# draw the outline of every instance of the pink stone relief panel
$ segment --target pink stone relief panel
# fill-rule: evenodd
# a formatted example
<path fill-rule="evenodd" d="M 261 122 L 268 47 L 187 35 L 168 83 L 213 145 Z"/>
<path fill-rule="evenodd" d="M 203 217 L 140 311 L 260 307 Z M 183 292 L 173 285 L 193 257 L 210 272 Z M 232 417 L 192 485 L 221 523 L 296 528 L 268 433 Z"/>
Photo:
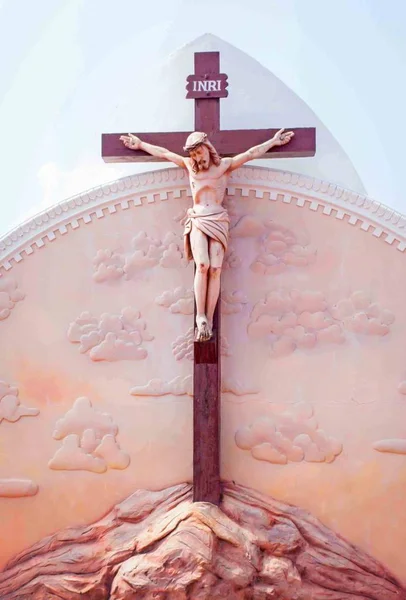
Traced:
<path fill-rule="evenodd" d="M 403 453 L 406 423 L 404 344 L 406 313 L 405 256 L 394 247 L 351 224 L 302 205 L 243 195 L 237 189 L 227 201 L 231 215 L 231 237 L 222 277 L 222 478 L 232 480 L 310 511 L 332 529 L 388 565 L 400 578 L 406 575 L 406 561 L 402 551 L 406 530 L 399 525 L 406 479 L 406 457 Z M 0 543 L 0 568 L 12 555 L 52 532 L 71 525 L 87 525 L 139 488 L 156 489 L 192 480 L 192 446 L 193 270 L 183 256 L 182 223 L 190 200 L 183 196 L 114 212 L 57 238 L 14 266 L 10 275 L 27 296 L 0 325 L 8 345 L 1 357 L 0 378 L 18 383 L 23 405 L 41 409 L 39 418 L 1 422 L 1 478 L 15 481 L 15 489 L 31 490 L 34 481 L 40 492 L 28 499 L 2 498 L 0 512 L 8 545 Z"/>

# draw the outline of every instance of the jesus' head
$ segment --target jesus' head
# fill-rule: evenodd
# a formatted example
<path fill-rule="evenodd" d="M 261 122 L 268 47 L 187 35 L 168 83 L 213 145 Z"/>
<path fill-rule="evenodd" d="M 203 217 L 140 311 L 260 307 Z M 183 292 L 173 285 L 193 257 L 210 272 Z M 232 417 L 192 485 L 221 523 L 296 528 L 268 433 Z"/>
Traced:
<path fill-rule="evenodd" d="M 189 153 L 189 155 L 192 161 L 192 170 L 196 173 L 200 171 L 206 171 L 212 162 L 216 166 L 220 164 L 221 159 L 214 147 L 209 141 L 206 134 L 202 132 L 194 132 L 188 136 L 184 147 L 184 151 Z"/>

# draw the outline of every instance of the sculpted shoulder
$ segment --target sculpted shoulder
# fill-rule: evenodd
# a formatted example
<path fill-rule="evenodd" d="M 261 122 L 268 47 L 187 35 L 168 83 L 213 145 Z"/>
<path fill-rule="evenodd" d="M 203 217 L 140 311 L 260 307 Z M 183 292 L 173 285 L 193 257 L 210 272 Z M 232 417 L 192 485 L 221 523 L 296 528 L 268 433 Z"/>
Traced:
<path fill-rule="evenodd" d="M 221 174 L 225 174 L 229 169 L 230 168 L 232 163 L 232 159 L 229 157 L 223 157 L 225 158 L 221 158 L 221 163 L 220 161 L 219 169 L 221 170 Z"/>
<path fill-rule="evenodd" d="M 184 163 L 185 163 L 185 167 L 189 170 L 191 170 L 192 165 L 192 161 L 191 161 L 190 157 L 183 157 Z"/>

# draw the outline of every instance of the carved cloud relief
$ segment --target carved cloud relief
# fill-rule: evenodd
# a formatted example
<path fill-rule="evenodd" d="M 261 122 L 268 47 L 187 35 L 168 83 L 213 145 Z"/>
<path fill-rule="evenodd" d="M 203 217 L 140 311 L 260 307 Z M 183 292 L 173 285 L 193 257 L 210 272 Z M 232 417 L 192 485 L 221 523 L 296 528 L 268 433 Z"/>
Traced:
<path fill-rule="evenodd" d="M 155 303 L 167 309 L 172 313 L 187 315 L 192 315 L 194 311 L 194 297 L 193 290 L 182 287 L 178 287 L 171 291 L 169 290 L 164 292 L 156 298 Z"/>
<path fill-rule="evenodd" d="M 41 412 L 36 408 L 30 408 L 22 405 L 18 396 L 19 392 L 17 387 L 11 386 L 4 381 L 0 381 L 0 424 L 3 420 L 12 423 L 18 421 L 21 417 L 32 416 L 36 416 Z"/>
<path fill-rule="evenodd" d="M 162 396 L 167 395 L 180 396 L 184 395 L 193 396 L 193 375 L 178 376 L 171 380 L 166 382 L 158 378 L 151 379 L 146 385 L 138 386 L 134 386 L 129 392 L 135 396 Z M 222 392 L 239 396 L 244 396 L 250 394 L 257 394 L 259 390 L 254 386 L 243 385 L 240 381 L 226 378 L 222 380 Z"/>
<path fill-rule="evenodd" d="M 67 336 L 71 343 L 79 344 L 79 351 L 84 354 L 87 352 L 92 361 L 144 360 L 149 352 L 142 346 L 143 342 L 154 340 L 147 330 L 146 323 L 141 317 L 141 313 L 131 307 L 125 307 L 119 315 L 107 313 L 102 314 L 100 318 L 93 317 L 90 312 L 84 312 L 74 321 L 70 324 Z"/>
<path fill-rule="evenodd" d="M 180 396 L 184 395 L 193 396 L 193 378 L 191 374 L 186 376 L 178 376 L 167 382 L 164 381 L 158 378 L 151 379 L 146 385 L 133 387 L 130 391 L 131 394 L 135 396 L 160 396 L 169 395 Z"/>
<path fill-rule="evenodd" d="M 0 479 L 0 498 L 18 498 L 34 496 L 38 493 L 38 485 L 34 482 L 30 480 L 24 479 L 19 479 L 9 478 L 7 479 Z"/>
<path fill-rule="evenodd" d="M 226 378 L 228 377 L 222 379 L 222 390 L 221 390 L 223 394 L 229 394 L 241 397 L 248 395 L 253 395 L 259 393 L 259 388 L 254 385 L 249 385 L 238 380 L 239 379 Z"/>
<path fill-rule="evenodd" d="M 242 261 L 240 257 L 236 251 L 233 246 L 228 246 L 228 248 L 225 255 L 223 263 L 223 270 L 239 268 L 242 264 Z"/>
<path fill-rule="evenodd" d="M 18 285 L 14 279 L 10 277 L 0 277 L 0 321 L 7 319 L 10 315 L 12 311 L 17 303 L 24 299 L 25 295 L 18 287 Z"/>
<path fill-rule="evenodd" d="M 131 245 L 131 250 L 122 253 L 116 252 L 110 249 L 102 249 L 98 251 L 93 261 L 94 267 L 93 279 L 99 283 L 118 280 L 122 278 L 129 279 L 133 279 L 141 272 L 146 269 L 150 269 L 158 266 L 165 268 L 179 268 L 186 267 L 188 263 L 187 259 L 184 257 L 182 237 L 172 232 L 168 232 L 161 241 L 151 237 L 144 231 L 140 231 L 132 240 Z"/>
<path fill-rule="evenodd" d="M 98 473 L 103 473 L 110 469 L 126 469 L 130 463 L 130 456 L 122 451 L 116 439 L 118 429 L 110 415 L 99 411 L 94 408 L 88 398 L 80 397 L 75 401 L 73 408 L 69 410 L 63 418 L 57 421 L 53 435 L 54 439 L 62 441 L 62 446 L 58 449 L 48 465 L 53 470 L 83 470 Z"/>
<path fill-rule="evenodd" d="M 270 220 L 263 221 L 253 215 L 243 215 L 232 229 L 230 233 L 232 238 L 242 238 L 253 237 L 259 240 L 259 252 L 250 265 L 250 269 L 254 272 L 261 275 L 276 275 L 283 272 L 290 267 L 305 267 L 315 262 L 316 258 L 316 250 L 306 245 L 300 244 L 295 233 L 291 230 Z"/>
<path fill-rule="evenodd" d="M 309 404 L 299 403 L 282 412 L 273 411 L 271 415 L 257 419 L 249 426 L 240 428 L 235 435 L 236 445 L 243 450 L 249 450 L 255 459 L 283 465 L 289 462 L 333 462 L 342 450 L 342 445 L 319 428 L 313 413 L 313 409 Z"/>
<path fill-rule="evenodd" d="M 350 334 L 373 336 L 383 336 L 390 332 L 390 326 L 395 320 L 393 313 L 374 302 L 363 291 L 356 291 L 349 298 L 345 298 L 333 305 L 329 304 L 323 292 L 308 290 L 304 291 L 279 289 L 268 293 L 264 300 L 257 302 L 253 308 L 248 326 L 248 333 L 251 338 L 257 339 L 266 338 L 271 342 L 271 357 L 285 356 L 292 353 L 297 349 L 312 349 L 321 343 L 341 344 L 345 342 Z"/>
<path fill-rule="evenodd" d="M 160 306 L 167 308 L 171 313 L 188 315 L 192 315 L 194 311 L 194 294 L 192 289 L 187 289 L 183 287 L 176 287 L 173 291 L 169 290 L 164 292 L 156 298 L 155 302 Z M 240 312 L 248 301 L 244 293 L 238 290 L 231 292 L 222 290 L 221 295 L 221 310 L 223 315 L 235 314 Z"/>
<path fill-rule="evenodd" d="M 373 444 L 373 448 L 378 451 L 383 453 L 387 453 L 398 454 L 406 455 L 406 439 L 399 438 L 394 438 L 390 439 L 383 439 L 378 441 Z"/>
<path fill-rule="evenodd" d="M 227 290 L 222 290 L 221 295 L 221 311 L 223 315 L 237 314 L 242 311 L 244 306 L 249 302 L 246 296 L 242 291 L 238 290 L 231 292 L 225 291 Z"/>

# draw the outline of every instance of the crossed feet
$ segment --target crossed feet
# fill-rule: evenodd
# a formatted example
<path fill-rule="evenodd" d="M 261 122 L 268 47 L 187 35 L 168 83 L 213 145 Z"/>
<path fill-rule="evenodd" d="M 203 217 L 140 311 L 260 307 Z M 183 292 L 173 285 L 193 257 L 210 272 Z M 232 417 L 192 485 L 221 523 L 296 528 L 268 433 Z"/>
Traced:
<path fill-rule="evenodd" d="M 212 323 L 207 319 L 206 315 L 197 315 L 196 320 L 197 329 L 195 338 L 197 342 L 202 342 L 210 340 L 213 334 Z"/>

